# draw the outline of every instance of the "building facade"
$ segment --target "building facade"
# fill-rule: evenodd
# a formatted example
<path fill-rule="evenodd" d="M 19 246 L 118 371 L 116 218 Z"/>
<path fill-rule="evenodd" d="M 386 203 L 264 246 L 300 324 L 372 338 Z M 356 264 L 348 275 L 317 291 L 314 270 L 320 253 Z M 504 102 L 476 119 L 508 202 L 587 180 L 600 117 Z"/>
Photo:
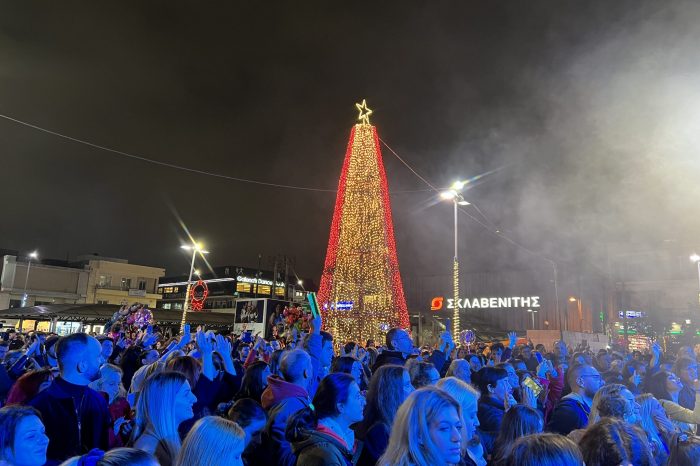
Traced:
<path fill-rule="evenodd" d="M 213 268 L 213 273 L 208 273 L 192 277 L 193 283 L 200 278 L 206 283 L 208 290 L 208 297 L 204 304 L 203 311 L 224 312 L 235 312 L 236 300 L 246 298 L 268 298 L 289 301 L 303 301 L 305 296 L 304 281 L 300 283 L 296 277 L 289 276 L 286 281 L 283 273 L 278 272 L 273 285 L 273 271 L 258 270 L 232 265 Z M 182 275 L 161 278 L 158 289 L 163 298 L 158 301 L 157 307 L 165 309 L 183 309 L 186 295 L 188 276 Z"/>
<path fill-rule="evenodd" d="M 127 304 L 135 302 L 140 302 L 152 308 L 156 306 L 161 297 L 158 291 L 159 279 L 165 276 L 165 269 L 161 268 L 131 264 L 127 260 L 94 256 L 82 256 L 77 259 L 88 273 L 86 302 L 98 304 Z"/>
<path fill-rule="evenodd" d="M 31 306 L 45 304 L 69 304 L 86 303 L 88 286 L 88 272 L 84 268 L 50 265 L 32 260 L 30 265 L 30 258 L 11 255 L 4 255 L 2 261 L 2 271 L 0 277 L 0 309 L 21 307 L 23 303 L 23 297 L 26 290 L 27 298 L 24 306 Z"/>
<path fill-rule="evenodd" d="M 129 264 L 127 260 L 94 256 L 84 256 L 73 262 L 47 259 L 37 260 L 15 255 L 4 255 L 2 259 L 2 269 L 0 273 L 0 309 L 4 309 L 55 304 L 124 304 L 140 302 L 154 308 L 161 295 L 157 293 L 158 287 L 158 279 L 166 274 L 164 269 L 133 264 Z M 20 324 L 24 331 L 36 330 L 49 331 L 49 323 L 26 319 L 21 321 L 11 320 L 0 322 L 0 327 L 14 327 Z M 75 332 L 79 323 L 57 321 L 52 330 L 64 334 Z"/>

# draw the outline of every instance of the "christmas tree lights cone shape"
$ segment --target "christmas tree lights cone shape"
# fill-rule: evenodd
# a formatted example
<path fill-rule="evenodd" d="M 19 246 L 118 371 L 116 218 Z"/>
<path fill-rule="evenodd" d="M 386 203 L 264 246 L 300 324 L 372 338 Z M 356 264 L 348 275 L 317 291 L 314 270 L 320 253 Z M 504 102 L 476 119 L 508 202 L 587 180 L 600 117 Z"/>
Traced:
<path fill-rule="evenodd" d="M 318 301 L 323 318 L 324 329 L 332 333 L 341 344 L 350 341 L 365 342 L 368 338 L 382 343 L 387 329 L 393 327 L 409 328 L 409 319 L 398 264 L 387 181 L 382 159 L 376 128 L 368 123 L 371 112 L 364 101 L 357 105 L 361 123 L 352 128 L 340 178 L 327 252 L 318 295 Z"/>

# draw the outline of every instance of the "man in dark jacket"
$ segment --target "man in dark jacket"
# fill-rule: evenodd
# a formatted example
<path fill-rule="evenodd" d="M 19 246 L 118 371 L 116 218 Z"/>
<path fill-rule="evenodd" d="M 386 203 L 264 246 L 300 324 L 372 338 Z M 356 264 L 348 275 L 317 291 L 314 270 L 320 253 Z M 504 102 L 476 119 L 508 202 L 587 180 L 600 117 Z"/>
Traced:
<path fill-rule="evenodd" d="M 111 422 L 111 418 L 105 398 L 97 392 L 89 388 L 88 384 L 99 377 L 99 368 L 103 360 L 101 356 L 101 345 L 96 339 L 84 333 L 77 333 L 62 338 L 57 344 L 56 351 L 60 374 L 47 389 L 39 393 L 29 404 L 41 412 L 47 435 L 50 439 L 47 454 L 47 465 L 55 465 L 72 456 L 81 455 L 94 448 L 108 449 L 108 434 Z"/>
<path fill-rule="evenodd" d="M 574 430 L 583 428 L 587 425 L 593 398 L 598 390 L 604 383 L 601 375 L 594 367 L 587 365 L 576 365 L 569 369 L 567 376 L 572 392 L 564 397 L 557 403 L 546 429 L 546 431 L 567 435 Z"/>
<path fill-rule="evenodd" d="M 383 365 L 390 364 L 404 365 L 407 359 L 414 351 L 413 341 L 409 335 L 405 330 L 398 328 L 392 328 L 387 332 L 386 339 L 386 343 L 388 350 L 383 351 L 378 357 L 372 369 L 373 374 Z M 439 348 L 433 351 L 427 362 L 431 362 L 440 373 L 446 361 L 446 354 L 443 350 L 449 354 L 449 352 L 453 346 L 451 334 L 444 331 L 440 338 Z"/>

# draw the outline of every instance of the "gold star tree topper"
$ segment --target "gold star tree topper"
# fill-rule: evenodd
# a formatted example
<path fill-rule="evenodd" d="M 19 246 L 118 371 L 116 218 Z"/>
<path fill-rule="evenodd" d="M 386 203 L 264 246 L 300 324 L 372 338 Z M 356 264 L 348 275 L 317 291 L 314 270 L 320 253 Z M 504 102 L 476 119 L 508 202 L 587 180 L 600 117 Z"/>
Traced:
<path fill-rule="evenodd" d="M 368 109 L 366 102 L 364 98 L 361 104 L 357 103 L 355 105 L 359 112 L 358 120 L 362 121 L 362 124 L 370 125 L 369 117 L 373 112 L 369 107 Z"/>

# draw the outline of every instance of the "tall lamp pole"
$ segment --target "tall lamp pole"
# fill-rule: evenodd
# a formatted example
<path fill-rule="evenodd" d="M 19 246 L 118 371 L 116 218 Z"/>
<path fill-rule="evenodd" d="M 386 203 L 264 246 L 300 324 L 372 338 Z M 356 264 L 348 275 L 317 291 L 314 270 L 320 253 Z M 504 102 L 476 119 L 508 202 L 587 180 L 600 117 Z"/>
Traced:
<path fill-rule="evenodd" d="M 38 252 L 33 250 L 27 257 L 28 262 L 24 286 L 22 302 L 22 307 L 26 307 L 28 299 L 27 289 L 28 285 L 28 281 L 32 260 L 38 258 Z"/>
<path fill-rule="evenodd" d="M 539 312 L 537 310 L 529 309 L 528 308 L 527 312 L 530 313 L 532 320 L 532 325 L 533 331 L 535 328 L 535 313 Z"/>
<path fill-rule="evenodd" d="M 454 340 L 459 342 L 460 322 L 460 310 L 458 305 L 459 299 L 459 269 L 458 246 L 458 210 L 459 206 L 465 206 L 470 204 L 464 198 L 460 192 L 466 183 L 462 181 L 457 181 L 452 184 L 449 190 L 439 193 L 443 199 L 452 201 L 454 208 L 454 245 L 453 268 L 453 320 L 452 318 Z"/>
<path fill-rule="evenodd" d="M 699 294 L 698 295 L 698 305 L 700 305 L 700 256 L 696 253 L 695 253 L 690 256 L 691 261 L 696 263 L 698 270 Z"/>
<path fill-rule="evenodd" d="M 182 245 L 181 248 L 192 252 L 191 264 L 187 286 L 186 293 L 181 322 L 180 333 L 184 333 L 184 328 L 186 321 L 187 312 L 190 305 L 192 282 L 192 277 L 195 271 L 194 266 L 197 253 L 203 254 L 207 254 L 210 252 L 203 249 L 203 244 L 194 242 L 192 245 Z"/>

